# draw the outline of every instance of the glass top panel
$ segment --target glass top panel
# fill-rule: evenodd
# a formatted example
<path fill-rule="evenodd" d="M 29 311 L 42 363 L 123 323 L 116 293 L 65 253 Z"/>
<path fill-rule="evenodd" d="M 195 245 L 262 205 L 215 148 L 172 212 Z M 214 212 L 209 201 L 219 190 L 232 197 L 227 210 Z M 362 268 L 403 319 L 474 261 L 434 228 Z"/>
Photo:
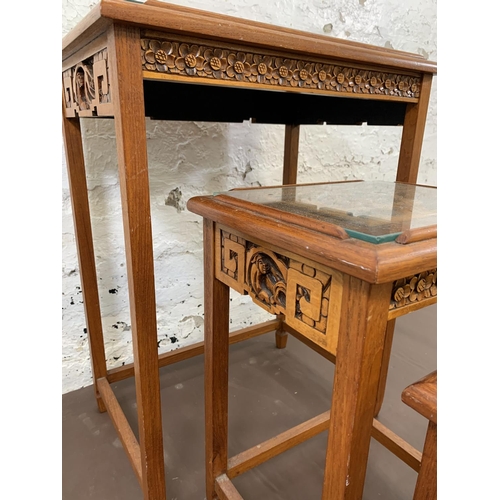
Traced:
<path fill-rule="evenodd" d="M 235 198 L 282 211 L 342 227 L 351 237 L 375 243 L 380 243 L 395 240 L 403 231 L 430 226 L 437 224 L 437 188 L 382 181 L 362 181 L 360 182 L 332 183 L 296 186 L 284 186 L 268 188 L 234 190 L 222 194 Z"/>

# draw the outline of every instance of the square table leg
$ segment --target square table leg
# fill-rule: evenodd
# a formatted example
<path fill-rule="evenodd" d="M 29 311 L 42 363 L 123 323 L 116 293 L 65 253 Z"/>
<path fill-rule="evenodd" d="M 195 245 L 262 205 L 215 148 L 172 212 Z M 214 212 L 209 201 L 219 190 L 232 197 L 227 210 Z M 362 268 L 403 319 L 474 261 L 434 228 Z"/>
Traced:
<path fill-rule="evenodd" d="M 166 499 L 163 447 L 157 335 L 153 250 L 144 105 L 139 29 L 115 24 L 110 30 L 109 43 L 111 55 L 111 90 L 115 106 L 115 123 L 124 229 L 133 346 L 142 477 L 142 489 L 145 500 L 159 500 Z"/>
<path fill-rule="evenodd" d="M 80 122 L 80 118 L 66 118 L 63 108 L 63 133 L 66 155 L 69 185 L 73 216 L 80 275 L 88 338 L 95 394 L 99 411 L 104 412 L 106 408 L 98 390 L 97 382 L 99 378 L 105 377 L 107 371 L 100 308 L 91 223 L 83 149 Z"/>
<path fill-rule="evenodd" d="M 323 491 L 322 500 L 360 500 L 362 497 L 372 429 L 372 425 L 380 376 L 390 296 L 392 284 L 374 285 L 346 275 L 344 281 L 341 317 L 334 382 Z"/>
<path fill-rule="evenodd" d="M 206 500 L 217 498 L 215 487 L 216 479 L 227 471 L 228 453 L 228 368 L 229 342 L 229 287 L 215 278 L 215 223 L 204 218 L 204 306 L 205 310 L 204 327 L 205 349 L 205 393 L 206 479 Z"/>

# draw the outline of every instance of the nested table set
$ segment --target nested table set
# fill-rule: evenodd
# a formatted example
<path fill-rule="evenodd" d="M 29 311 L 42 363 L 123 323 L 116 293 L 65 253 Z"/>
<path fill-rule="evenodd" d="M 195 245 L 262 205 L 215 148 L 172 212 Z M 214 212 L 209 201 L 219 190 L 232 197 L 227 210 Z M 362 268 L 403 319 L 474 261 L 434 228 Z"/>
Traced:
<path fill-rule="evenodd" d="M 166 499 L 158 368 L 203 353 L 204 342 L 158 356 L 155 293 L 145 118 L 170 120 L 268 123 L 285 125 L 283 184 L 296 184 L 300 124 L 389 125 L 403 127 L 398 168 L 395 178 L 398 182 L 416 183 L 432 78 L 437 65 L 416 55 L 263 24 L 148 0 L 143 4 L 121 0 L 103 0 L 64 38 L 62 56 L 63 128 L 75 230 L 96 398 L 100 410 L 109 412 L 147 499 Z M 134 359 L 133 364 L 110 370 L 106 365 L 80 122 L 87 117 L 113 117 L 115 122 L 126 253 Z M 285 347 L 287 330 L 333 361 L 336 357 L 331 347 L 304 333 L 279 309 L 275 309 L 276 320 L 234 332 L 228 338 L 232 343 L 275 330 L 278 347 Z M 137 400 L 139 436 L 134 435 L 109 384 L 135 375 Z M 395 317 L 400 313 L 397 308 L 384 319 L 388 327 L 382 341 L 384 345 L 374 415 L 382 401 Z M 380 277 L 355 276 L 373 286 L 380 283 Z M 339 498 L 359 498 L 350 487 Z M 341 240 L 343 248 L 353 248 L 350 239 Z M 333 263 L 319 260 L 317 264 L 336 269 Z M 200 102 L 219 102 L 220 106 L 199 106 Z M 313 301 L 309 306 L 316 316 L 319 304 Z"/>

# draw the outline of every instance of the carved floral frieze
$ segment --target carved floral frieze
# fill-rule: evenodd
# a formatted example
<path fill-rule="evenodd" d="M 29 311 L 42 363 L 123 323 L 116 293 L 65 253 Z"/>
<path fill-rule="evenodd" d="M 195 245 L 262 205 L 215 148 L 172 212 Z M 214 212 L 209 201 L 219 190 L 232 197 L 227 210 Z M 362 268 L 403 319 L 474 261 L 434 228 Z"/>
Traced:
<path fill-rule="evenodd" d="M 107 49 L 103 49 L 95 54 L 63 72 L 63 87 L 66 116 L 70 117 L 75 116 L 113 116 L 113 110 L 111 102 L 111 95 L 108 74 L 108 60 Z"/>
<path fill-rule="evenodd" d="M 282 87 L 291 87 L 345 93 L 370 94 L 412 98 L 418 98 L 420 90 L 420 78 L 401 74 L 360 69 L 342 65 L 328 64 L 298 59 L 261 54 L 255 51 L 248 52 L 238 51 L 227 48 L 193 44 L 170 40 L 162 40 L 143 38 L 141 42 L 143 70 L 162 73 L 220 80 L 229 80 Z"/>
<path fill-rule="evenodd" d="M 431 270 L 401 279 L 394 282 L 391 296 L 390 309 L 400 308 L 415 303 L 437 296 L 437 269 L 431 269 Z"/>

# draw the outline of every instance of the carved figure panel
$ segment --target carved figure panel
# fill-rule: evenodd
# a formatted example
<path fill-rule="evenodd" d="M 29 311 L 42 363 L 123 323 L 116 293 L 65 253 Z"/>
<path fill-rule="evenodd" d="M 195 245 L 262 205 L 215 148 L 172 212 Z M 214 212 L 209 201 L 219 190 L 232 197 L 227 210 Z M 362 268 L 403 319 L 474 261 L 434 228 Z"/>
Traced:
<path fill-rule="evenodd" d="M 97 53 L 63 72 L 63 88 L 66 112 L 66 116 L 70 117 L 79 116 L 83 117 L 88 116 L 113 116 L 113 108 L 111 102 L 110 86 L 108 76 L 108 68 L 107 49 L 103 49 Z"/>
<path fill-rule="evenodd" d="M 277 252 L 244 239 L 219 228 L 216 234 L 216 278 L 223 282 L 240 293 L 250 295 L 253 301 L 272 314 L 284 315 L 286 323 L 305 336 L 335 354 L 337 344 L 342 294 L 343 273 L 333 270 L 321 270 L 299 261 L 293 256 L 285 255 L 286 251 Z"/>
<path fill-rule="evenodd" d="M 177 41 L 171 38 L 164 40 L 143 37 L 141 41 L 143 70 L 150 72 L 220 80 L 251 83 L 256 85 L 310 89 L 316 89 L 324 92 L 370 94 L 408 98 L 419 98 L 421 81 L 420 77 L 355 68 L 335 63 L 327 64 L 315 61 L 262 54 L 257 48 L 244 52 L 228 47 L 196 44 Z"/>
<path fill-rule="evenodd" d="M 248 292 L 252 298 L 271 313 L 276 314 L 285 313 L 286 301 L 287 258 L 277 254 L 265 248 L 255 246 L 251 248 L 247 248 L 246 265 L 246 280 Z"/>

